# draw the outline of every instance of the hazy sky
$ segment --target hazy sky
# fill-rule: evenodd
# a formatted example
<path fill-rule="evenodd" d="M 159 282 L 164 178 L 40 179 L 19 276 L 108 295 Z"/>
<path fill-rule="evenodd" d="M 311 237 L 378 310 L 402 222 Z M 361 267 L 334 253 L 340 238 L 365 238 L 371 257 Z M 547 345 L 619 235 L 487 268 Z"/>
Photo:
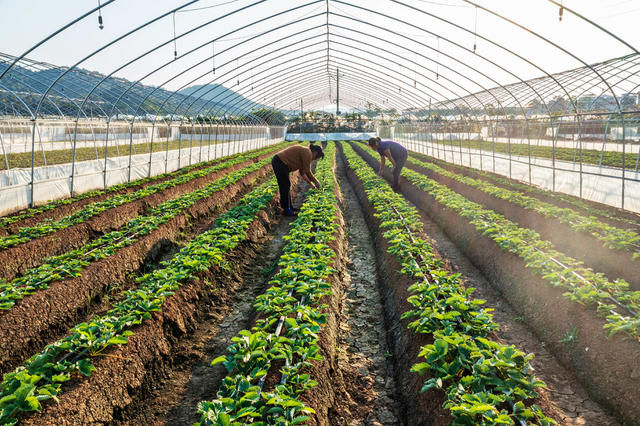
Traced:
<path fill-rule="evenodd" d="M 341 2 L 330 0 L 331 24 L 332 55 L 346 63 L 356 62 L 347 74 L 353 75 L 376 67 L 381 79 L 392 78 L 399 91 L 404 86 L 408 89 L 437 75 L 448 77 L 450 82 L 437 81 L 444 86 L 430 94 L 435 99 L 453 97 L 495 86 L 494 82 L 507 83 L 561 71 L 631 53 L 630 48 L 565 11 L 562 23 L 558 19 L 558 7 L 545 0 L 480 0 L 476 3 L 533 30 L 552 42 L 555 46 L 467 2 L 460 0 L 405 0 L 401 4 L 378 0 L 358 0 Z M 219 69 L 215 81 L 232 88 L 237 80 L 251 93 L 276 65 L 258 65 L 271 49 L 288 44 L 281 38 L 306 29 L 305 35 L 287 40 L 300 42 L 305 36 L 319 43 L 325 35 L 325 1 L 272 0 L 223 19 L 222 15 L 253 3 L 247 0 L 201 0 L 184 8 L 185 12 L 175 14 L 177 34 L 218 18 L 218 23 L 211 24 L 175 42 L 179 56 L 191 48 L 218 39 L 214 46 L 208 45 L 173 63 L 174 46 L 171 42 L 114 74 L 132 80 L 143 78 L 145 84 L 161 85 L 172 90 L 196 83 L 207 83 L 213 80 L 205 71 L 214 65 L 208 57 L 243 40 L 248 42 L 227 52 L 216 54 L 215 64 Z M 187 2 L 170 0 L 117 0 L 103 9 L 104 29 L 98 30 L 96 13 L 57 36 L 30 54 L 29 58 L 59 65 L 69 66 L 132 29 Z M 79 0 L 0 0 L 0 52 L 18 56 L 56 30 L 97 5 L 97 1 Z M 640 50 L 640 0 L 566 0 L 562 3 L 599 24 Z M 109 74 L 127 62 L 173 37 L 173 15 L 169 15 L 82 63 L 81 67 Z M 321 62 L 326 52 L 313 53 L 315 46 L 285 58 L 290 69 L 309 63 Z M 309 5 L 242 30 L 237 29 L 286 8 L 305 4 Z M 372 47 L 385 48 L 381 57 L 369 54 L 366 46 L 349 45 L 349 37 L 365 41 Z M 343 96 L 362 97 L 355 80 L 350 84 L 346 77 Z M 435 15 L 470 30 L 465 31 L 410 7 Z M 278 26 L 303 18 L 309 19 L 275 31 Z M 267 31 L 274 31 L 254 40 L 249 38 Z M 163 65 L 162 69 L 145 78 L 146 74 Z M 461 71 L 464 76 L 448 71 L 447 67 Z M 372 13 L 354 6 L 368 7 L 377 13 Z M 500 46 L 493 45 L 481 37 L 498 42 Z M 506 53 L 507 48 L 524 58 Z M 470 51 L 475 42 L 477 55 Z M 346 18 L 362 19 L 363 24 Z"/>

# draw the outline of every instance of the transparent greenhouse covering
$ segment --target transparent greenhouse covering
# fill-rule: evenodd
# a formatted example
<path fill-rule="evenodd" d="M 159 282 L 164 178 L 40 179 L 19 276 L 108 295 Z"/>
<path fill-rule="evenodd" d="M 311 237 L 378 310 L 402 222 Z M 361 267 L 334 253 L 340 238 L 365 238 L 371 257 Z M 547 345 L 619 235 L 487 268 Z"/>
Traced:
<path fill-rule="evenodd" d="M 479 2 L 446 0 L 438 1 L 254 1 L 126 2 L 111 0 L 86 10 L 86 3 L 67 3 L 55 17 L 58 28 L 46 35 L 40 28 L 23 28 L 30 23 L 48 22 L 52 7 L 44 2 L 29 9 L 29 19 L 9 14 L 25 12 L 20 6 L 3 5 L 5 19 L 18 21 L 27 37 L 3 38 L 5 44 L 0 67 L 3 115 L 26 116 L 110 117 L 119 114 L 191 115 L 216 113 L 227 107 L 247 112 L 259 105 L 285 110 L 305 109 L 321 108 L 336 102 L 336 75 L 340 73 L 340 103 L 344 109 L 365 109 L 368 103 L 400 113 L 417 108 L 447 108 L 453 113 L 477 116 L 491 108 L 519 114 L 528 114 L 527 104 L 540 104 L 535 113 L 546 114 L 561 111 L 588 111 L 605 102 L 609 111 L 625 110 L 624 95 L 637 92 L 637 49 L 631 20 L 620 2 L 492 1 Z M 190 90 L 191 99 L 178 92 L 193 85 L 220 84 L 243 96 L 233 100 L 228 92 L 213 97 L 204 90 Z M 97 18 L 101 17 L 103 29 L 99 30 Z M 588 96 L 592 103 L 577 100 Z M 553 100 L 564 97 L 562 106 Z"/>
<path fill-rule="evenodd" d="M 280 121 L 308 111 L 355 112 L 376 120 L 376 130 L 381 136 L 411 135 L 411 141 L 490 140 L 494 143 L 513 138 L 524 146 L 531 183 L 531 145 L 554 147 L 553 162 L 549 167 L 555 177 L 555 147 L 563 138 L 592 144 L 603 157 L 594 166 L 607 166 L 605 152 L 621 151 L 624 159 L 614 174 L 621 182 L 618 206 L 625 207 L 625 184 L 634 182 L 638 169 L 639 56 L 636 23 L 640 10 L 634 1 L 553 1 L 377 0 L 255 1 L 235 0 L 165 1 L 161 2 L 109 0 L 87 6 L 87 2 L 3 2 L 0 54 L 0 132 L 5 170 L 31 167 L 29 192 L 33 187 L 38 161 L 50 166 L 46 152 L 63 148 L 72 150 L 64 163 L 76 164 L 76 150 L 94 145 L 96 166 L 101 168 L 107 186 L 107 151 L 111 142 L 117 147 L 129 143 L 129 155 L 139 154 L 133 145 L 136 137 L 154 151 L 154 142 L 196 135 L 202 140 L 230 140 L 232 135 L 257 134 L 256 138 L 276 139 L 288 132 Z M 21 163 L 8 154 L 31 152 L 30 164 Z M 18 185 L 15 172 L 3 185 Z M 64 132 L 51 128 L 57 122 L 65 126 Z M 76 168 L 71 167 L 71 193 Z M 579 196 L 583 196 L 581 167 Z M 165 163 L 171 151 L 167 141 Z"/>

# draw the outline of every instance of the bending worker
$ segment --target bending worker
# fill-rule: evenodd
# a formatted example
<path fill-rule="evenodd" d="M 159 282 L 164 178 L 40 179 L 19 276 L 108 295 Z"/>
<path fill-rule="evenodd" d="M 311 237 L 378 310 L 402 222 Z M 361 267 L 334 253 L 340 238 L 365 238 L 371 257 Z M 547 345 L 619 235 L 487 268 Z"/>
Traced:
<path fill-rule="evenodd" d="M 312 144 L 308 147 L 300 145 L 296 145 L 286 148 L 274 155 L 271 163 L 278 183 L 280 195 L 280 204 L 283 210 L 283 214 L 287 216 L 291 216 L 295 215 L 294 209 L 291 203 L 289 173 L 299 170 L 302 177 L 313 188 L 319 188 L 320 184 L 311 171 L 311 164 L 314 161 L 325 156 L 321 147 Z"/>
<path fill-rule="evenodd" d="M 373 137 L 369 139 L 368 143 L 370 147 L 378 151 L 381 157 L 380 168 L 378 174 L 382 177 L 385 165 L 385 158 L 389 159 L 393 165 L 393 184 L 392 188 L 395 190 L 399 190 L 399 178 L 401 170 L 405 163 L 408 155 L 405 147 L 398 143 L 393 141 L 383 141 L 378 137 Z"/>

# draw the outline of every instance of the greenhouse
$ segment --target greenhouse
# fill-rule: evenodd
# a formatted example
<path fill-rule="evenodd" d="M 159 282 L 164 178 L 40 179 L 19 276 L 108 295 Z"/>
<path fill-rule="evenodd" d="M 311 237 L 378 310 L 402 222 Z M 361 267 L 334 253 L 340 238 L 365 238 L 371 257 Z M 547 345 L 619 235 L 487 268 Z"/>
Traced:
<path fill-rule="evenodd" d="M 640 424 L 640 151 L 640 40 L 635 26 L 640 9 L 634 0 L 539 0 L 524 2 L 501 0 L 203 0 L 60 2 L 37 1 L 0 3 L 0 229 L 0 424 L 405 425 L 476 424 Z"/>

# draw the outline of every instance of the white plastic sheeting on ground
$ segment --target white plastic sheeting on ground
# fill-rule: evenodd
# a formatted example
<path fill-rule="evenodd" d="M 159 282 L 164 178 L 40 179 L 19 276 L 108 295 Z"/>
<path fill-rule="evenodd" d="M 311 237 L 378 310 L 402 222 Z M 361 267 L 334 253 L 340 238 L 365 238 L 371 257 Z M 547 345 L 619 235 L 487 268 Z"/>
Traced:
<path fill-rule="evenodd" d="M 319 141 L 342 140 L 367 140 L 371 137 L 377 136 L 375 133 L 357 133 L 352 133 L 287 133 L 285 139 L 289 141 Z"/>
<path fill-rule="evenodd" d="M 221 134 L 217 136 L 206 134 L 182 134 L 181 139 L 184 143 L 195 143 L 199 144 L 201 140 L 205 143 L 214 139 L 221 141 L 251 139 L 256 138 L 259 136 L 248 134 Z M 140 144 L 149 143 L 150 139 L 147 135 L 141 134 L 116 134 L 109 135 L 108 146 L 112 147 L 116 146 L 128 148 L 131 143 L 135 145 Z M 33 144 L 37 155 L 41 155 L 42 151 L 68 150 L 73 149 L 74 143 L 72 139 L 65 141 L 57 141 L 53 142 L 47 141 L 37 141 Z M 104 134 L 101 134 L 102 139 L 95 138 L 91 135 L 78 135 L 75 145 L 77 149 L 84 148 L 92 148 L 101 149 L 105 146 Z M 24 153 L 31 152 L 32 144 L 30 140 L 23 143 L 8 143 L 4 142 L 0 148 L 0 154 Z M 162 143 L 166 143 L 166 140 L 156 139 L 153 144 Z M 178 139 L 173 139 L 169 141 L 174 143 Z"/>
<path fill-rule="evenodd" d="M 622 207 L 623 184 L 622 169 L 589 165 L 555 160 L 555 174 L 554 165 L 551 159 L 532 157 L 530 164 L 528 156 L 510 156 L 496 153 L 495 157 L 491 152 L 452 146 L 445 146 L 436 143 L 422 142 L 407 138 L 400 137 L 395 140 L 404 144 L 408 149 L 436 157 L 445 161 L 499 174 L 527 183 L 531 183 L 545 189 L 565 193 L 601 203 L 617 207 Z M 625 175 L 624 186 L 624 209 L 640 213 L 640 173 L 627 171 Z"/>
<path fill-rule="evenodd" d="M 73 181 L 73 190 L 75 195 L 129 181 L 173 171 L 188 165 L 258 148 L 280 142 L 282 139 L 266 140 L 257 140 L 253 139 L 205 146 L 201 150 L 199 145 L 172 151 L 132 155 L 130 163 L 128 156 L 107 158 L 106 165 L 104 159 L 76 162 Z M 34 206 L 48 201 L 68 197 L 71 189 L 72 164 L 66 164 L 34 168 L 34 186 L 31 188 L 31 169 L 12 169 L 0 172 L 0 215 L 4 215 L 27 207 L 33 195 Z"/>

